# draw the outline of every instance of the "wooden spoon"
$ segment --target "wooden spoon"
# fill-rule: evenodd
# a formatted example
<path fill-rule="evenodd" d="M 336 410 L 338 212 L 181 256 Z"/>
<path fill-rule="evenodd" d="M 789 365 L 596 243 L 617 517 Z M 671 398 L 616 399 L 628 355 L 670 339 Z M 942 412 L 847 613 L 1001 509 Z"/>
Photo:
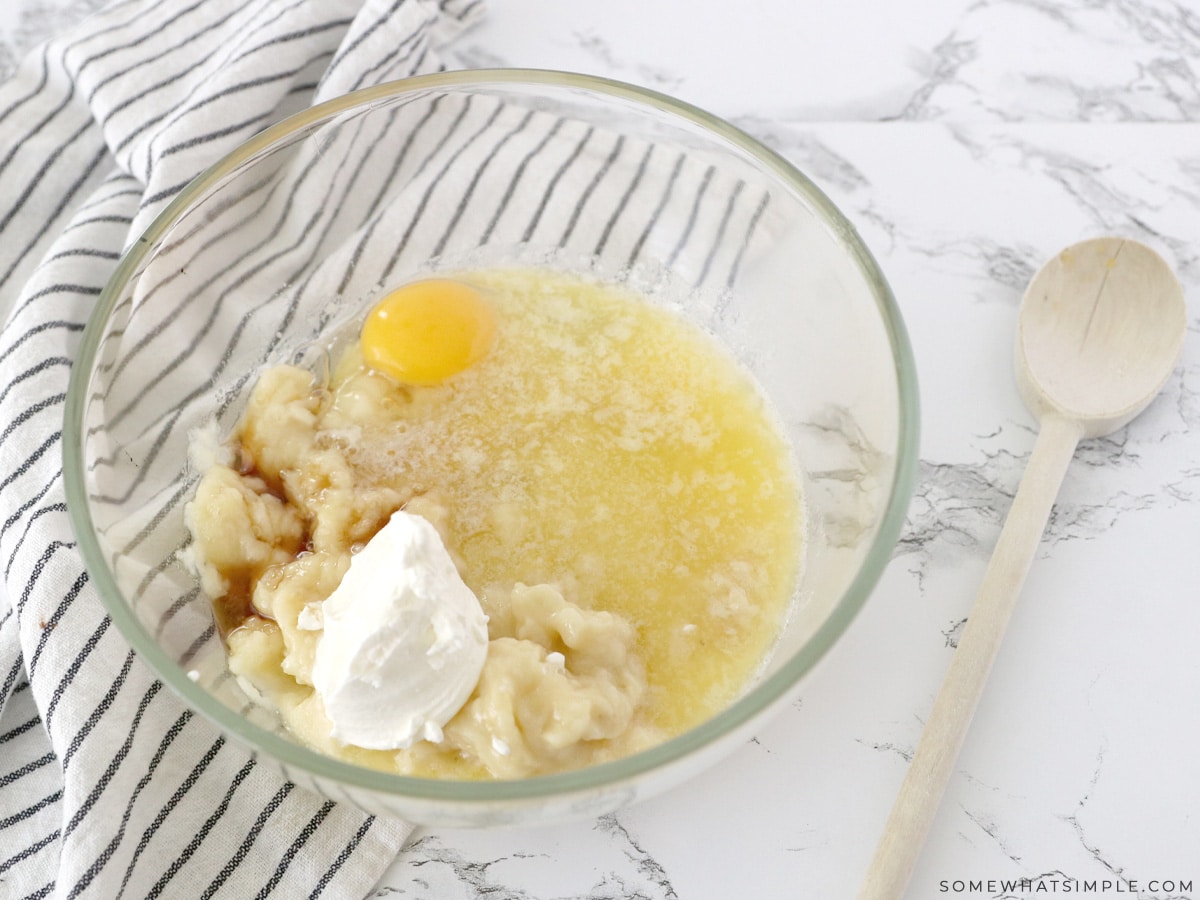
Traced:
<path fill-rule="evenodd" d="M 1129 239 L 1099 238 L 1068 247 L 1036 273 L 1024 296 L 1018 318 L 1016 346 L 1016 376 L 1024 401 L 1041 425 L 1038 437 L 970 615 L 859 895 L 859 900 L 898 900 L 903 894 L 934 817 L 1066 470 L 1081 439 L 1106 435 L 1127 424 L 1152 401 L 1174 369 L 1185 336 L 1186 312 L 1181 287 L 1167 264 L 1150 248 Z"/>

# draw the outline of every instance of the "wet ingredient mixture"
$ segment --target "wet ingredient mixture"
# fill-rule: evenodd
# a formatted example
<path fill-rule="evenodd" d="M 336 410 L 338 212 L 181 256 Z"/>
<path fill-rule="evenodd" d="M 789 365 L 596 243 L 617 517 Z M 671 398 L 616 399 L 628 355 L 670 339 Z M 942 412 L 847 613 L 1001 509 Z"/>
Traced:
<path fill-rule="evenodd" d="M 517 778 L 583 766 L 632 754 L 700 723 L 734 699 L 765 660 L 786 614 L 797 574 L 801 521 L 797 479 L 784 437 L 756 385 L 719 344 L 675 314 L 622 287 L 545 269 L 496 269 L 406 286 L 383 300 L 321 385 L 306 370 L 282 365 L 263 372 L 224 462 L 208 468 L 186 515 L 196 541 L 189 552 L 227 636 L 231 669 L 278 711 L 296 736 L 322 752 L 382 770 L 440 778 Z M 324 630 L 322 606 L 342 582 L 351 560 L 401 510 L 430 522 L 487 619 L 487 657 L 466 703 L 443 722 L 405 728 L 406 745 L 370 750 L 340 739 L 312 676 Z M 339 668 L 367 688 L 392 690 L 371 666 L 388 652 L 365 644 L 362 656 Z"/>

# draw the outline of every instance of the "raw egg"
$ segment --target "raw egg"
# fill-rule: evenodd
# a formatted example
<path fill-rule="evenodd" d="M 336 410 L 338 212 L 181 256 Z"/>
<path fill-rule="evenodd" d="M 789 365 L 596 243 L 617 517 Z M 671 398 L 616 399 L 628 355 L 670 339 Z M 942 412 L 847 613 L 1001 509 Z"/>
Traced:
<path fill-rule="evenodd" d="M 430 279 L 407 284 L 388 294 L 369 313 L 361 331 L 361 344 L 366 364 L 400 383 L 416 385 L 438 384 L 473 365 L 489 351 L 495 336 L 494 314 L 480 291 L 465 283 L 446 279 Z"/>

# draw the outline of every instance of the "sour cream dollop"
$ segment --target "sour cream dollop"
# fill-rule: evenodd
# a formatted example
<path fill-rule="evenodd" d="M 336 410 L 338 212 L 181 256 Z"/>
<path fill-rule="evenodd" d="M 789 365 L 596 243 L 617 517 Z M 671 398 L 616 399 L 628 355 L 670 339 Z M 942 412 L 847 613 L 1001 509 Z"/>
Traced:
<path fill-rule="evenodd" d="M 305 630 L 324 629 L 316 644 L 313 686 L 322 699 L 336 739 L 365 748 L 383 750 L 408 748 L 418 740 L 441 741 L 443 726 L 464 706 L 478 681 L 488 651 L 487 619 L 476 596 L 460 577 L 434 526 L 420 517 L 398 510 L 384 527 L 354 556 L 338 588 L 320 606 L 303 610 L 298 625 Z"/>

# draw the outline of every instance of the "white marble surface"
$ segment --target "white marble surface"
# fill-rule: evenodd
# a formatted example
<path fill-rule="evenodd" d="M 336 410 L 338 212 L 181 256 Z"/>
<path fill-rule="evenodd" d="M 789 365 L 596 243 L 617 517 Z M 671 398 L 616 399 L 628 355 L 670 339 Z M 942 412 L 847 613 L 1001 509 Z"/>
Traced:
<path fill-rule="evenodd" d="M 1200 270 L 1200 5 L 1191 0 L 935 0 L 921 3 L 670 0 L 491 0 L 489 18 L 449 53 L 451 64 L 555 67 L 601 74 L 673 93 L 744 126 L 808 172 L 857 225 L 894 287 L 916 349 L 924 407 L 920 479 L 903 540 L 871 602 L 805 687 L 802 699 L 722 765 L 668 795 L 603 820 L 545 829 L 492 832 L 420 830 L 374 892 L 376 897 L 454 898 L 851 898 L 861 877 L 935 694 L 1033 441 L 1033 425 L 1012 384 L 1011 342 L 1019 294 L 1039 264 L 1069 242 L 1108 232 L 1134 236 L 1155 246 L 1177 268 L 1189 302 L 1189 334 L 1181 366 L 1158 401 L 1128 429 L 1080 448 L 907 896 L 1022 898 L 1067 893 L 1063 878 L 1113 883 L 1088 897 L 1200 898 Z M 20 50 L 90 5 L 74 0 L 52 15 L 31 15 L 33 5 L 7 7 L 0 29 L 0 71 Z M 997 882 L 978 891 L 953 889 L 958 878 Z M 998 881 L 1025 878 L 1030 885 L 1007 890 Z"/>

